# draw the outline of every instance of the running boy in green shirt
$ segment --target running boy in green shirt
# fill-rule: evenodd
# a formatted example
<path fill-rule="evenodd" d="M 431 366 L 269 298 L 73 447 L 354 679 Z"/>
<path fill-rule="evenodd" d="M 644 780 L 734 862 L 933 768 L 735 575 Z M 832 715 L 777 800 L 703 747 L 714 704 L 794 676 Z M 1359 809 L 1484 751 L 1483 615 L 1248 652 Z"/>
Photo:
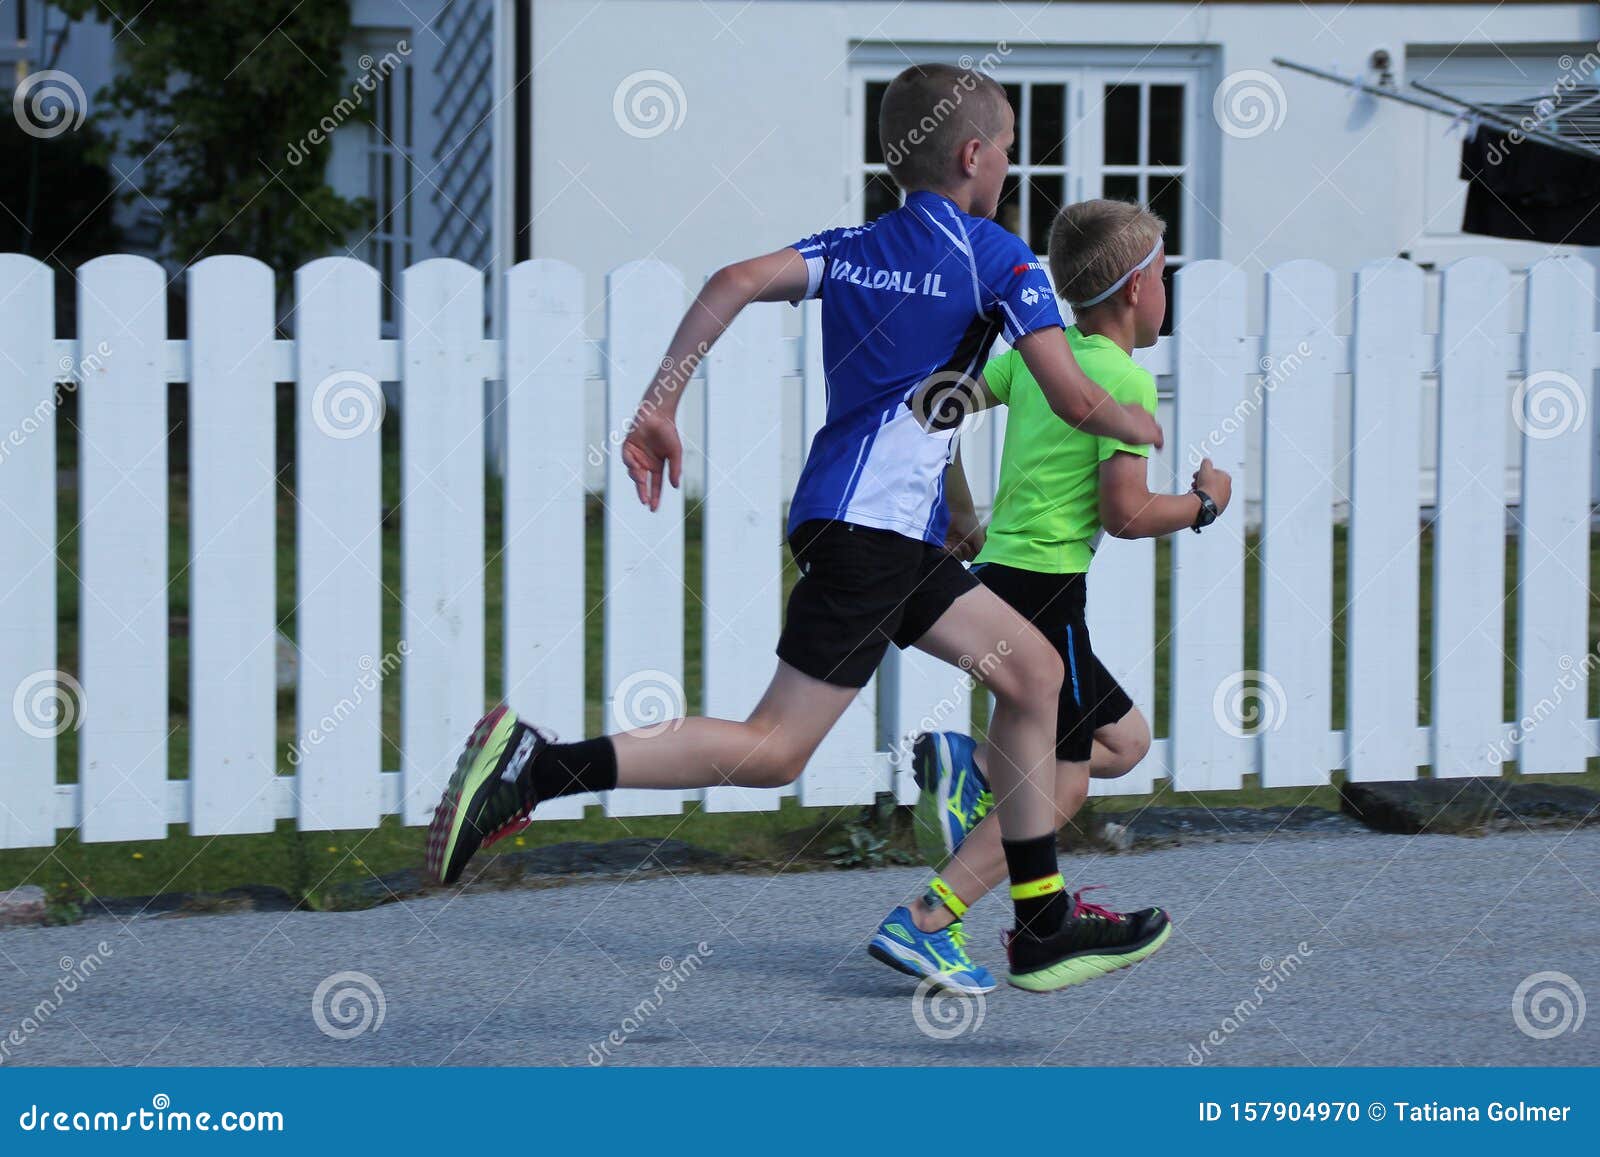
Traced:
<path fill-rule="evenodd" d="M 1054 801 L 1059 825 L 1073 817 L 1087 797 L 1090 776 L 1120 777 L 1141 761 L 1151 741 L 1147 722 L 1093 652 L 1085 619 L 1087 570 L 1104 533 L 1123 538 L 1154 537 L 1207 526 L 1229 503 L 1232 479 L 1205 459 L 1185 495 L 1151 493 L 1146 480 L 1150 448 L 1076 430 L 1056 419 L 1037 382 L 1014 350 L 985 365 L 978 404 L 1009 406 L 998 489 L 987 536 L 978 523 L 959 457 L 947 472 L 946 491 L 952 514 L 948 543 L 959 556 L 977 558 L 972 570 L 982 583 L 1030 620 L 1057 649 L 1067 670 L 1058 705 Z M 1155 344 L 1166 308 L 1162 220 L 1137 205 L 1097 199 L 1066 207 L 1053 224 L 1049 246 L 1050 270 L 1059 295 L 1072 305 L 1076 324 L 1066 331 L 1077 364 L 1118 402 L 1156 411 L 1155 379 L 1132 360 L 1132 350 Z M 922 949 L 930 934 L 955 925 L 969 906 L 1007 877 L 986 774 L 988 749 L 960 733 L 924 733 L 914 744 L 914 762 L 922 796 L 918 806 L 919 843 L 943 877 L 934 876 L 924 897 L 889 914 L 870 943 L 870 954 L 891 966 L 962 992 L 987 992 L 995 982 L 981 966 L 955 969 Z M 1114 950 L 1088 944 L 1074 963 L 1074 984 L 1137 962 L 1157 950 L 1170 934 L 1170 920 L 1159 908 L 1124 914 L 1084 902 L 1074 895 L 1074 916 L 1134 925 Z"/>

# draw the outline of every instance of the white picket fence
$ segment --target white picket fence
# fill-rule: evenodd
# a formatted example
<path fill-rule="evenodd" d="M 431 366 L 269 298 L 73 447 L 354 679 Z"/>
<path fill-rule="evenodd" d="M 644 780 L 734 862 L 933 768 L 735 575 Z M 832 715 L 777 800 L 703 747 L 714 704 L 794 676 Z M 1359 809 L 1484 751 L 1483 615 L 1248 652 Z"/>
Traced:
<path fill-rule="evenodd" d="M 483 382 L 505 381 L 505 688 L 518 710 L 569 737 L 584 732 L 584 475 L 586 390 L 604 388 L 608 429 L 621 431 L 686 302 L 683 278 L 658 262 L 628 264 L 610 274 L 603 319 L 589 314 L 581 274 L 560 262 L 528 261 L 507 274 L 505 340 L 484 339 L 484 277 L 458 261 L 428 261 L 403 273 L 400 338 L 382 338 L 376 271 L 349 258 L 314 261 L 295 274 L 295 340 L 275 338 L 272 271 L 249 258 L 213 257 L 187 271 L 190 339 L 167 339 L 165 272 L 141 257 L 105 256 L 80 271 L 78 336 L 55 337 L 51 271 L 28 257 L 0 255 L 0 687 L 12 690 L 15 725 L 0 728 L 0 847 L 47 846 L 64 827 L 91 841 L 163 838 L 172 822 L 200 835 L 266 831 L 284 817 L 307 829 L 367 829 L 388 813 L 425 823 L 463 737 L 485 706 Z M 1511 283 L 1503 266 L 1471 258 L 1444 273 L 1438 333 L 1425 320 L 1423 273 L 1397 260 L 1360 271 L 1348 336 L 1334 326 L 1343 304 L 1335 273 L 1313 262 L 1292 261 L 1267 275 L 1265 335 L 1246 332 L 1246 275 L 1220 262 L 1196 262 L 1178 274 L 1175 335 L 1140 356 L 1172 388 L 1168 458 L 1185 486 L 1191 447 L 1245 478 L 1245 424 L 1263 408 L 1261 675 L 1244 684 L 1245 546 L 1239 518 L 1174 541 L 1171 730 L 1136 773 L 1097 790 L 1141 792 L 1168 775 L 1184 788 L 1325 784 L 1334 768 L 1360 779 L 1494 774 L 1503 758 L 1544 773 L 1582 770 L 1600 734 L 1587 709 L 1592 387 L 1597 358 L 1592 267 L 1562 258 L 1539 263 L 1526 281 L 1526 333 L 1507 332 Z M 771 675 L 781 614 L 782 440 L 811 438 L 824 398 L 815 302 L 798 340 L 783 337 L 783 307 L 751 308 L 706 361 L 704 429 L 686 432 L 705 459 L 703 700 L 707 713 L 743 717 Z M 671 490 L 655 515 L 636 504 L 615 450 L 606 438 L 604 670 L 607 727 L 680 696 L 684 675 L 684 495 Z M 965 727 L 971 702 L 959 673 L 914 653 L 892 657 L 818 753 L 795 790 L 806 806 L 865 802 L 884 789 L 909 799 L 909 778 L 884 749 L 922 726 Z M 190 702 L 188 779 L 169 779 L 167 382 L 189 384 Z M 1108 542 L 1096 562 L 1090 616 L 1097 646 L 1147 713 L 1155 695 L 1156 551 L 1144 542 Z M 274 382 L 296 383 L 298 735 L 291 775 L 275 731 Z M 80 691 L 57 676 L 55 382 L 79 379 Z M 400 383 L 404 659 L 385 654 L 380 619 L 380 382 Z M 1506 446 L 1514 418 L 1521 433 L 1517 655 L 1519 725 L 1502 722 Z M 1332 594 L 1335 467 L 1350 459 L 1347 729 L 1332 730 Z M 1434 375 L 1439 403 L 1433 616 L 1419 621 L 1419 459 Z M 397 667 L 402 684 L 401 768 L 382 769 L 378 682 Z M 80 731 L 77 784 L 58 784 L 51 692 Z M 611 815 L 676 813 L 695 793 L 613 792 L 604 804 Z M 1418 726 L 1418 630 L 1433 634 L 1432 726 Z M 712 810 L 775 808 L 777 794 L 726 788 L 703 793 Z M 1335 445 L 1335 375 L 1352 374 L 1351 439 Z M 779 422 L 784 379 L 799 379 L 804 429 Z M 968 434 L 992 466 L 1004 413 Z M 570 798 L 539 809 L 542 818 L 575 817 L 587 801 Z"/>

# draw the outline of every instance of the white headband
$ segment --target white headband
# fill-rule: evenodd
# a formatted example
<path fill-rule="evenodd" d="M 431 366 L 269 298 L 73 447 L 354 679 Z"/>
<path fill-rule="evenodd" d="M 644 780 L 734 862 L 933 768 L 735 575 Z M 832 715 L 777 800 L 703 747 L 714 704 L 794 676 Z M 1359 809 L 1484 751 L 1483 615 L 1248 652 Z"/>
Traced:
<path fill-rule="evenodd" d="M 1150 266 L 1164 247 L 1164 238 L 1158 238 L 1153 248 L 1142 260 L 1105 290 L 1091 299 L 1080 303 L 1072 303 L 1074 310 L 1086 309 L 1099 304 L 1108 299 L 1124 286 L 1134 274 Z"/>

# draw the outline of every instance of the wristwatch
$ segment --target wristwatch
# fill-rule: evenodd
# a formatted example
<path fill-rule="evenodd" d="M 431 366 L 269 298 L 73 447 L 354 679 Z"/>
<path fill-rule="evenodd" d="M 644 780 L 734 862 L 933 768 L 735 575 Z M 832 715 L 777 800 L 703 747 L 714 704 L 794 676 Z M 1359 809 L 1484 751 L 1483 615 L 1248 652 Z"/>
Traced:
<path fill-rule="evenodd" d="M 1195 521 L 1192 526 L 1192 530 L 1197 533 L 1215 521 L 1219 513 L 1217 506 L 1211 497 L 1205 492 L 1196 488 L 1193 492 L 1200 500 L 1201 506 Z"/>

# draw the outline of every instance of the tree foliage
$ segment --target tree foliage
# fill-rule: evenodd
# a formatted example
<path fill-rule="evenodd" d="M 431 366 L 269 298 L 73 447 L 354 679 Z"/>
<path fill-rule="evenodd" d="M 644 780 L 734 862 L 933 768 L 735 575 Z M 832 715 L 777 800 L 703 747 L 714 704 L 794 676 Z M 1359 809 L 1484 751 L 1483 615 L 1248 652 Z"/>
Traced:
<path fill-rule="evenodd" d="M 351 24 L 349 0 L 161 0 L 56 0 L 59 7 L 75 17 L 103 19 L 115 30 L 119 64 L 116 78 L 100 93 L 101 106 L 116 116 L 112 135 L 124 175 L 122 196 L 142 204 L 148 199 L 159 213 L 163 255 L 185 265 L 216 253 L 245 253 L 283 272 L 342 247 L 368 220 L 370 205 L 340 196 L 325 183 L 330 144 L 303 145 L 307 135 L 351 90 L 342 57 Z M 298 144 L 299 164 L 287 159 Z"/>

